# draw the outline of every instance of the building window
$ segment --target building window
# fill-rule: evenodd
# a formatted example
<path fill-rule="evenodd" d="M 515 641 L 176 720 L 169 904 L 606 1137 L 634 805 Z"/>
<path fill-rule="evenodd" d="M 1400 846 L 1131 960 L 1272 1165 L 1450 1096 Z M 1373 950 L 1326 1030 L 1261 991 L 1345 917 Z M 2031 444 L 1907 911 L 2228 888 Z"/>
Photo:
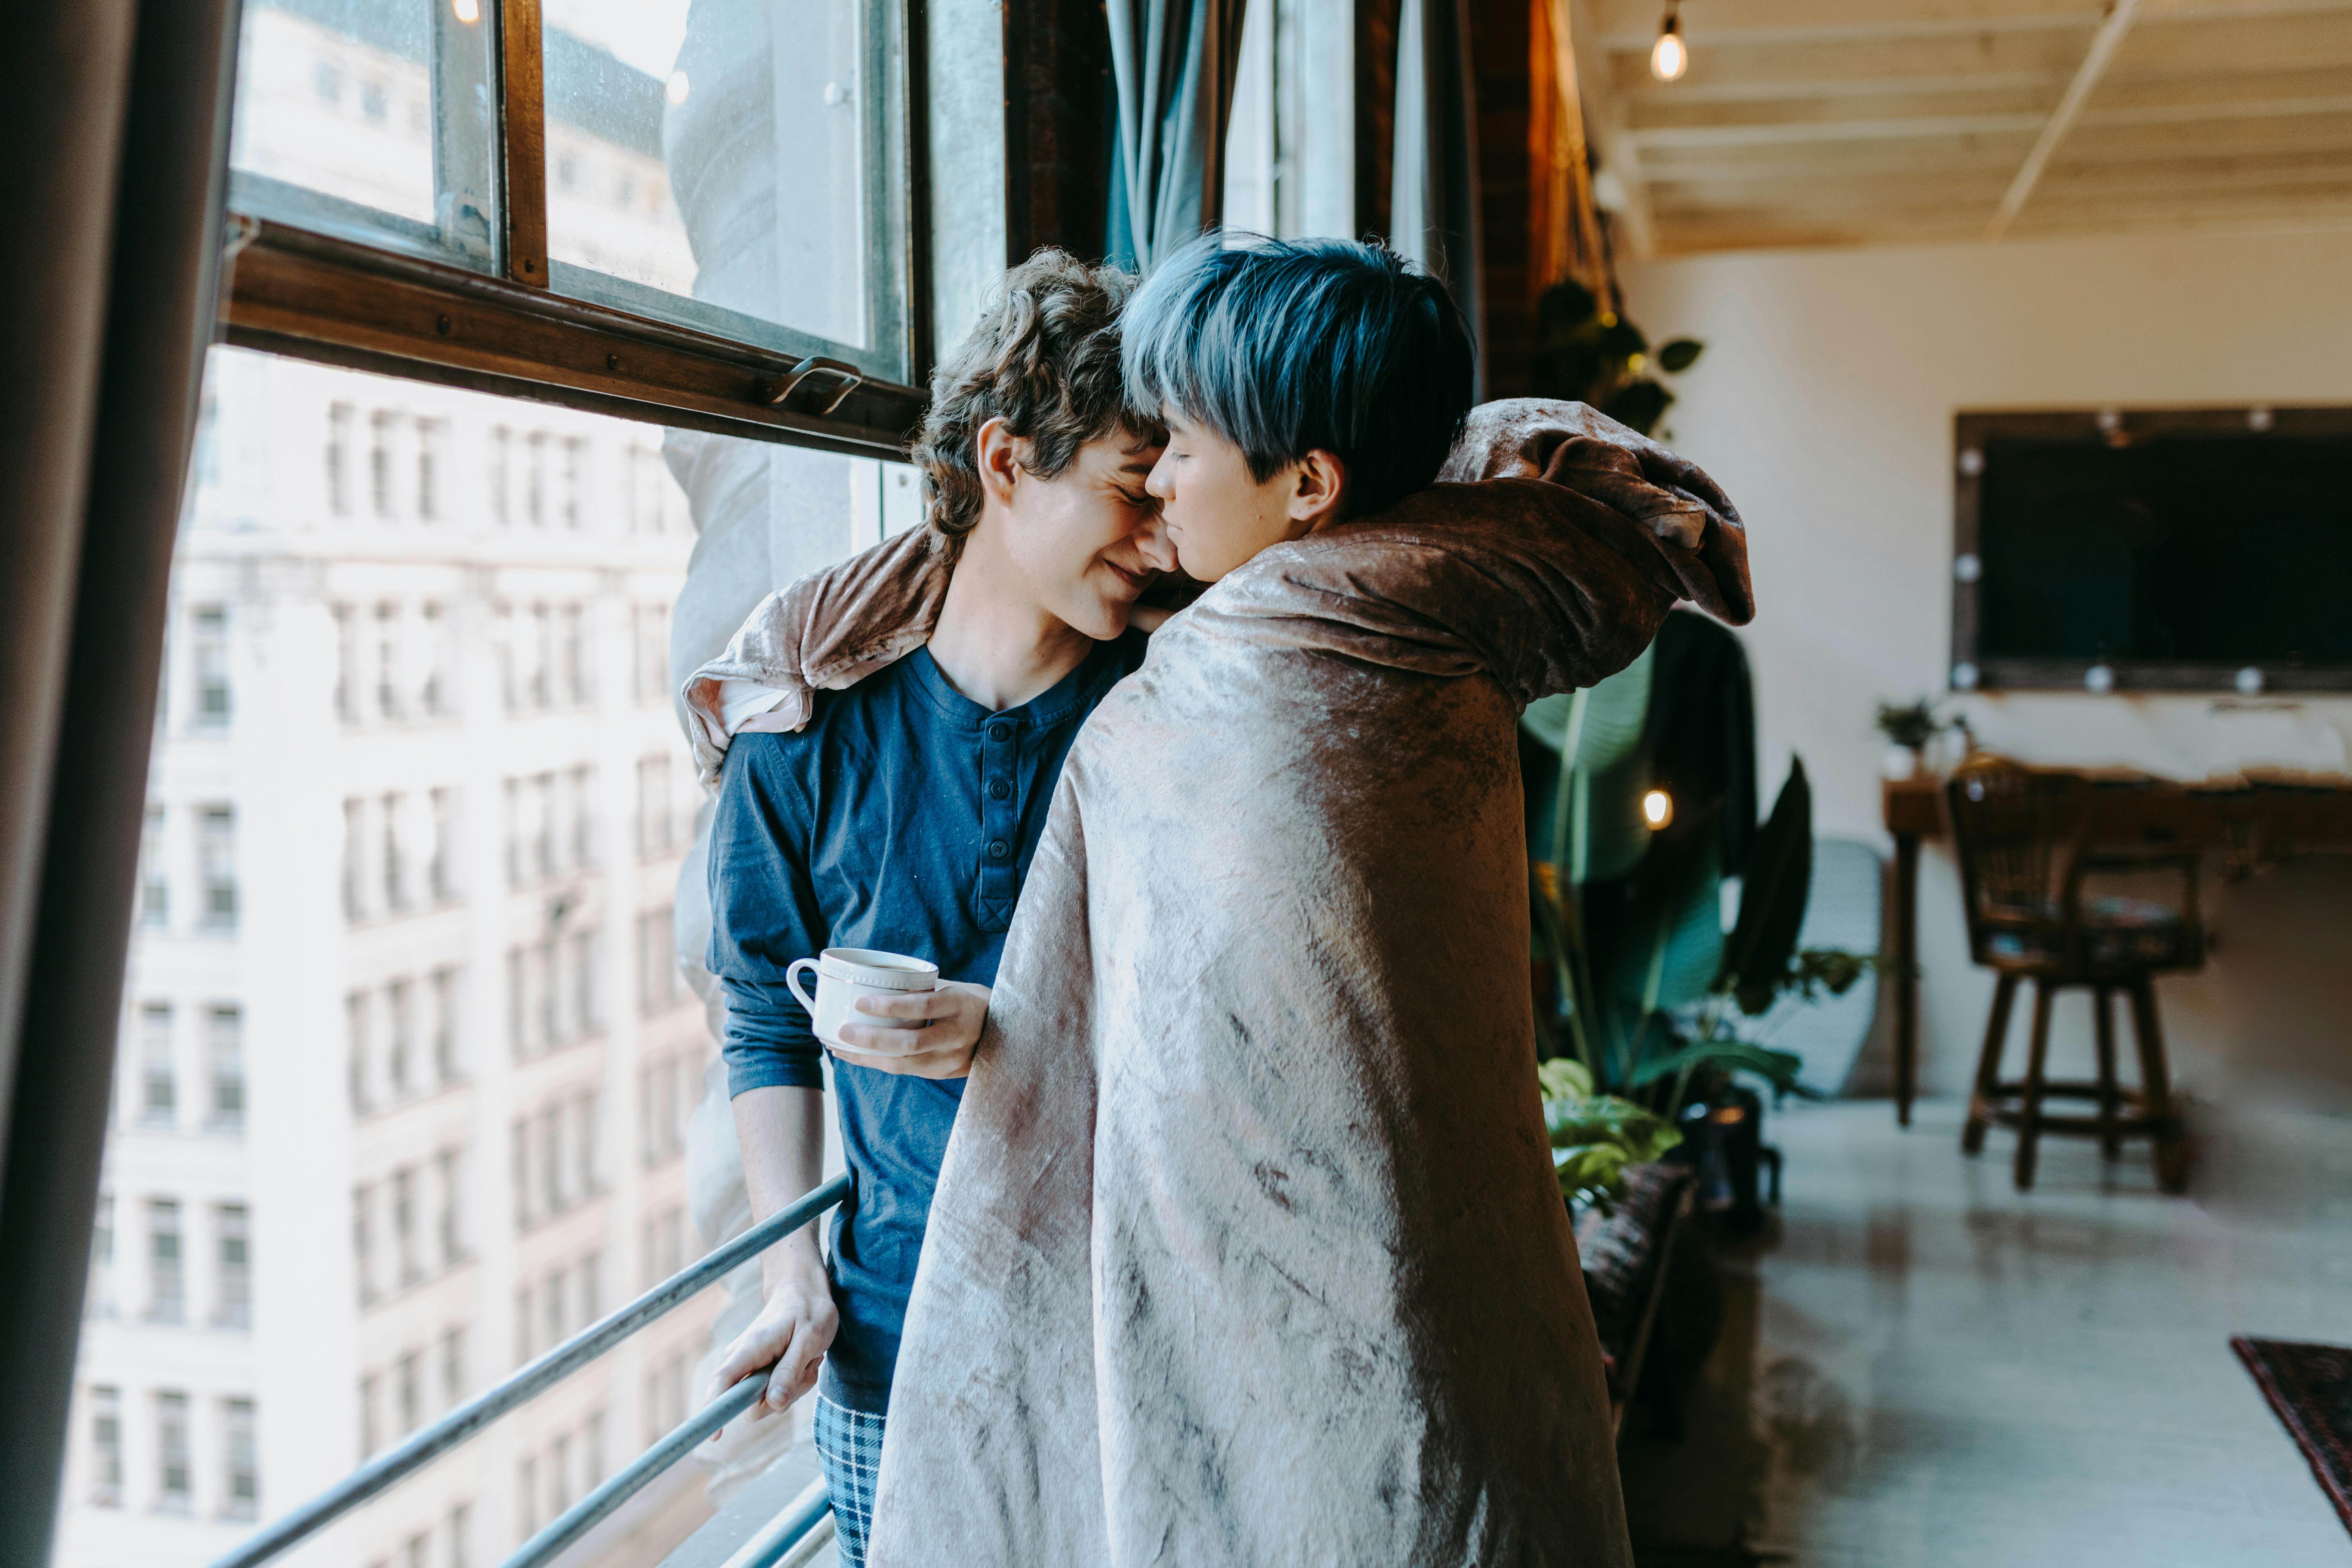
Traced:
<path fill-rule="evenodd" d="M 401 836 L 405 802 L 402 794 L 391 793 L 382 797 L 382 872 L 384 907 L 389 913 L 405 910 L 408 903 L 406 860 Z"/>
<path fill-rule="evenodd" d="M 552 1048 L 563 1039 L 559 1018 L 560 992 L 555 976 L 556 945 L 551 936 L 531 948 L 531 983 L 535 1010 L 538 1047 L 542 1050 Z"/>
<path fill-rule="evenodd" d="M 439 501 L 440 455 L 447 426 L 443 420 L 420 420 L 415 426 L 416 443 L 416 515 L 421 520 L 430 521 L 437 519 L 440 511 Z"/>
<path fill-rule="evenodd" d="M 544 527 L 546 477 L 545 470 L 547 437 L 544 432 L 533 431 L 526 438 L 525 490 L 525 517 L 530 526 Z"/>
<path fill-rule="evenodd" d="M 375 1300 L 373 1227 L 373 1189 L 369 1184 L 360 1184 L 352 1189 L 352 1240 L 358 1298 L 363 1307 Z"/>
<path fill-rule="evenodd" d="M 191 662 L 195 700 L 194 720 L 201 724 L 225 724 L 232 715 L 226 610 L 217 605 L 196 607 L 192 616 Z"/>
<path fill-rule="evenodd" d="M 89 1302 L 89 1310 L 96 1317 L 110 1318 L 115 1316 L 114 1269 L 115 1246 L 115 1204 L 112 1194 L 101 1194 L 99 1198 L 94 1224 Z"/>
<path fill-rule="evenodd" d="M 392 1100 L 406 1099 L 415 1090 L 411 1079 L 414 1022 L 413 986 L 407 979 L 395 979 L 387 985 L 385 994 L 387 1023 L 386 1076 Z"/>
<path fill-rule="evenodd" d="M 598 1096 L 592 1090 L 576 1095 L 573 1107 L 574 1127 L 573 1151 L 576 1162 L 577 1192 L 583 1199 L 599 1191 L 600 1178 L 598 1153 Z"/>
<path fill-rule="evenodd" d="M 373 614 L 376 631 L 375 644 L 376 706 L 379 716 L 385 721 L 396 721 L 404 716 L 404 707 L 402 687 L 401 631 L 398 605 L 388 602 L 376 605 Z"/>
<path fill-rule="evenodd" d="M 517 1289 L 514 1300 L 514 1354 L 517 1366 L 527 1363 L 532 1356 L 534 1322 L 534 1296 L 526 1283 Z"/>
<path fill-rule="evenodd" d="M 335 517 L 346 516 L 350 513 L 351 459 L 350 451 L 354 408 L 348 403 L 336 403 L 329 409 L 329 436 L 325 457 L 329 510 Z M 320 72 L 331 75 L 331 68 L 321 65 Z"/>
<path fill-rule="evenodd" d="M 436 971 L 431 977 L 433 1016 L 431 1038 L 436 1083 L 445 1087 L 455 1083 L 459 1076 L 457 1053 L 456 1026 L 457 971 L 450 967 Z"/>
<path fill-rule="evenodd" d="M 250 1328 L 251 1300 L 250 1246 L 247 1208 L 242 1204 L 226 1204 L 216 1206 L 218 1321 L 225 1328 L 242 1329 Z"/>
<path fill-rule="evenodd" d="M 517 1511 L 520 1535 L 526 1538 L 536 1533 L 540 1523 L 537 1492 L 537 1471 L 534 1458 L 527 1456 L 519 1461 L 517 1475 Z"/>
<path fill-rule="evenodd" d="M 258 1478 L 255 1403 L 248 1398 L 226 1398 L 223 1403 L 224 1457 L 225 1460 L 224 1512 L 230 1518 L 250 1520 L 258 1514 Z"/>
<path fill-rule="evenodd" d="M 634 693 L 639 703 L 655 703 L 668 696 L 668 610 L 660 605 L 639 605 L 632 608 Z"/>
<path fill-rule="evenodd" d="M 582 526 L 582 496 L 586 442 L 579 438 L 567 438 L 562 442 L 562 509 L 565 528 L 576 530 Z"/>
<path fill-rule="evenodd" d="M 151 805 L 144 810 L 140 853 L 140 922 L 145 928 L 156 930 L 167 928 L 169 919 L 169 882 L 166 866 L 166 816 L 163 806 Z"/>
<path fill-rule="evenodd" d="M 600 932 L 593 927 L 576 933 L 571 938 L 572 979 L 574 991 L 574 1018 L 579 1033 L 583 1036 L 596 1033 L 602 1026 L 602 1011 L 598 1004 L 597 984 L 600 967 L 596 961 L 596 949 Z"/>
<path fill-rule="evenodd" d="M 450 1509 L 447 1521 L 448 1551 L 447 1568 L 470 1568 L 470 1504 L 457 1503 Z"/>
<path fill-rule="evenodd" d="M 530 706 L 542 711 L 553 705 L 552 673 L 553 651 L 551 633 L 552 619 L 551 607 L 542 602 L 530 607 L 529 690 Z"/>
<path fill-rule="evenodd" d="M 355 1115 L 364 1115 L 373 1109 L 370 1067 L 370 1005 L 364 991 L 348 994 L 345 1005 L 347 1040 L 348 1088 L 352 1110 Z"/>
<path fill-rule="evenodd" d="M 571 857 L 572 868 L 582 870 L 593 868 L 601 858 L 596 852 L 596 820 L 593 772 L 589 766 L 582 765 L 570 769 L 567 779 L 568 789 L 569 822 L 572 831 Z"/>
<path fill-rule="evenodd" d="M 192 1471 L 188 1431 L 187 1397 L 184 1393 L 166 1391 L 156 1394 L 159 1507 L 165 1511 L 186 1512 L 190 1502 Z"/>
<path fill-rule="evenodd" d="M 344 800 L 343 862 L 341 881 L 343 911 L 348 922 L 357 922 L 365 917 L 365 904 L 363 882 L 364 855 L 363 804 L 357 796 Z"/>
<path fill-rule="evenodd" d="M 515 1228 L 519 1233 L 529 1229 L 532 1223 L 532 1208 L 530 1203 L 530 1167 L 529 1158 L 529 1121 L 517 1117 L 510 1124 L 510 1183 L 513 1203 Z"/>
<path fill-rule="evenodd" d="M 236 873 L 236 818 L 233 807 L 215 805 L 198 809 L 198 865 L 202 894 L 202 917 L 206 924 L 219 928 L 235 927 L 238 914 L 238 889 Z"/>
<path fill-rule="evenodd" d="M 554 877 L 559 868 L 557 851 L 559 839 L 556 819 L 555 775 L 550 772 L 535 775 L 530 782 L 528 803 L 531 833 L 531 872 L 541 881 Z"/>
<path fill-rule="evenodd" d="M 537 1119 L 537 1132 L 541 1189 L 541 1209 L 542 1213 L 558 1214 L 569 1206 L 563 1184 L 564 1173 L 562 1157 L 562 1113 L 558 1106 L 551 1105 L 541 1110 Z"/>
<path fill-rule="evenodd" d="M 404 1436 L 416 1429 L 422 1420 L 422 1398 L 420 1357 L 413 1352 L 400 1357 L 395 1364 L 396 1395 L 398 1404 L 399 1433 Z"/>
<path fill-rule="evenodd" d="M 641 758 L 637 764 L 637 847 L 642 858 L 653 858 L 666 854 L 673 847 L 672 761 L 667 753 Z"/>
<path fill-rule="evenodd" d="M 375 1374 L 370 1374 L 361 1378 L 359 1404 L 360 1433 L 360 1451 L 362 1460 L 373 1455 L 378 1446 L 379 1425 L 377 1405 L 381 1381 Z"/>
<path fill-rule="evenodd" d="M 445 1331 L 440 1340 L 440 1358 L 443 1405 L 445 1409 L 454 1407 L 462 1400 L 466 1390 L 465 1332 L 463 1327 L 453 1327 Z"/>
<path fill-rule="evenodd" d="M 443 1149 L 436 1153 L 436 1162 L 440 1203 L 436 1225 L 441 1266 L 446 1268 L 456 1266 L 464 1255 L 460 1221 L 460 1152 L 455 1149 Z"/>
<path fill-rule="evenodd" d="M 514 1060 L 523 1059 L 527 1054 L 526 1020 L 528 1015 L 525 992 L 525 959 L 523 951 L 520 946 L 509 948 L 506 956 L 508 1025 L 510 1056 Z"/>
<path fill-rule="evenodd" d="M 391 1177 L 391 1195 L 395 1256 L 400 1281 L 404 1287 L 414 1283 L 423 1276 L 417 1234 L 414 1169 L 404 1167 L 394 1170 Z"/>
<path fill-rule="evenodd" d="M 241 1008 L 229 1005 L 215 1005 L 205 1010 L 205 1046 L 211 1087 L 210 1125 L 220 1131 L 235 1131 L 243 1128 L 246 1113 L 246 1082 L 243 1055 Z"/>
<path fill-rule="evenodd" d="M 330 610 L 334 624 L 337 664 L 334 691 L 334 705 L 338 719 L 345 724 L 356 723 L 355 681 L 358 662 L 357 630 L 352 606 L 337 604 Z"/>
<path fill-rule="evenodd" d="M 431 716 L 446 717 L 453 712 L 453 695 L 450 685 L 450 637 L 448 617 L 444 605 L 427 603 L 420 610 L 424 624 L 426 666 L 422 692 L 423 711 Z"/>
<path fill-rule="evenodd" d="M 603 1252 L 599 1249 L 590 1251 L 583 1258 L 579 1267 L 579 1321 L 583 1329 L 601 1318 L 602 1292 Z"/>
<path fill-rule="evenodd" d="M 111 1386 L 93 1386 L 89 1391 L 91 1504 L 101 1507 L 121 1506 L 123 1478 L 123 1451 L 120 1390 Z"/>
<path fill-rule="evenodd" d="M 436 903 L 448 903 L 456 899 L 454 791 L 446 787 L 431 790 L 429 796 L 432 833 L 432 851 L 428 868 L 429 894 Z"/>
<path fill-rule="evenodd" d="M 490 432 L 488 483 L 493 522 L 504 526 L 511 523 L 510 500 L 512 434 L 507 426 L 496 426 Z"/>
<path fill-rule="evenodd" d="M 561 649 L 565 700 L 574 706 L 585 706 L 591 700 L 589 672 L 585 637 L 583 606 L 574 604 L 562 606 L 561 613 Z"/>
<path fill-rule="evenodd" d="M 672 949 L 672 910 L 662 907 L 637 916 L 638 980 L 641 1013 L 654 1015 L 674 1005 L 678 995 L 680 983 Z"/>
<path fill-rule="evenodd" d="M 147 1003 L 140 1010 L 140 1031 L 142 1081 L 142 1121 L 152 1126 L 168 1127 L 176 1124 L 176 1076 L 174 1054 L 174 1012 L 167 1003 Z"/>
<path fill-rule="evenodd" d="M 370 417 L 370 489 L 373 510 L 378 517 L 388 518 L 393 514 L 393 471 L 391 447 L 391 433 L 394 416 L 380 409 Z"/>
<path fill-rule="evenodd" d="M 160 1323 L 178 1323 L 184 1321 L 185 1311 L 181 1210 L 177 1200 L 153 1199 L 148 1205 L 150 1250 L 150 1319 Z"/>
<path fill-rule="evenodd" d="M 547 1275 L 541 1285 L 541 1302 L 544 1321 L 543 1332 L 546 1344 L 551 1348 L 560 1343 L 564 1336 L 566 1326 L 565 1304 L 568 1295 L 565 1271 L 559 1268 Z"/>

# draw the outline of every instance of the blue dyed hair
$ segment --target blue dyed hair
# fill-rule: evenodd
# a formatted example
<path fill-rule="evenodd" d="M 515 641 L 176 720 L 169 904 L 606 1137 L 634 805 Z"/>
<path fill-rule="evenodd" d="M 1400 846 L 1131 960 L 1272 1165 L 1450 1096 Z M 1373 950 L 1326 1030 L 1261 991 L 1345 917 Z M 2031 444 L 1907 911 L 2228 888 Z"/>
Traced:
<path fill-rule="evenodd" d="M 1173 410 L 1239 446 L 1258 482 L 1318 447 L 1338 457 L 1345 470 L 1347 516 L 1375 513 L 1433 482 L 1459 434 L 1474 396 L 1474 353 L 1467 325 L 1444 286 L 1382 247 L 1334 240 L 1261 241 L 1229 250 L 1213 233 L 1170 256 L 1147 278 L 1122 314 L 1121 367 L 1128 401 L 1139 410 Z"/>

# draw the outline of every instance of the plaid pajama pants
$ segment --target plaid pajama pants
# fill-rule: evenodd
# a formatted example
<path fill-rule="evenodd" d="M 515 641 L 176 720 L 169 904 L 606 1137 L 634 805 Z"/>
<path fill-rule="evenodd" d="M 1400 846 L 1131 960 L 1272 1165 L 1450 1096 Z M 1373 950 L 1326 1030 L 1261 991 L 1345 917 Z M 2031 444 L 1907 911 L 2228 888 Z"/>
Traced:
<path fill-rule="evenodd" d="M 886 1417 L 845 1408 L 818 1393 L 812 1431 L 819 1454 L 835 1527 L 838 1559 L 843 1568 L 864 1568 Z"/>

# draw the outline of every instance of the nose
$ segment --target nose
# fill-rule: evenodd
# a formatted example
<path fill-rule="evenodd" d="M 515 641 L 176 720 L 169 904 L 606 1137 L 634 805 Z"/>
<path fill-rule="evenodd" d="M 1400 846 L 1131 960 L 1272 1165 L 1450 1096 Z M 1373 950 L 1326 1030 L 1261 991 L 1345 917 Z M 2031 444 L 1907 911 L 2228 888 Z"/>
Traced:
<path fill-rule="evenodd" d="M 1160 572 L 1172 572 L 1178 570 L 1178 555 L 1172 541 L 1169 535 L 1163 515 L 1155 508 L 1148 519 L 1139 524 L 1133 537 L 1140 553 L 1151 567 Z"/>
<path fill-rule="evenodd" d="M 1148 493 L 1165 503 L 1172 500 L 1174 495 L 1173 470 L 1171 452 L 1164 447 L 1147 478 L 1145 488 Z"/>

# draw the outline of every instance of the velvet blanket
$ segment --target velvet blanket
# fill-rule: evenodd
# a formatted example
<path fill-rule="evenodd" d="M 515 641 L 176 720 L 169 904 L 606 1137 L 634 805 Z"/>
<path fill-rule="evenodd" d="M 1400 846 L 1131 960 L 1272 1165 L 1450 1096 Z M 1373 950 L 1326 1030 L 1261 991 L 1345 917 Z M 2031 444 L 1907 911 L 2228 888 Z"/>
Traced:
<path fill-rule="evenodd" d="M 1517 402 L 1479 408 L 1446 479 L 1387 512 L 1265 552 L 1169 622 L 1078 737 L 1026 883 L 936 1198 L 895 1380 L 870 1560 L 878 1568 L 929 1564 L 1630 1564 L 1600 1352 L 1539 1114 L 1528 1000 L 1526 858 L 1514 726 L 1526 702 L 1606 677 L 1639 654 L 1677 598 L 1740 622 L 1752 613 L 1742 530 L 1729 502 L 1692 465 L 1576 405 Z M 730 654 L 736 678 L 817 686 L 877 646 L 881 617 L 854 629 L 777 617 Z M 710 711 L 715 678 L 689 702 Z"/>

